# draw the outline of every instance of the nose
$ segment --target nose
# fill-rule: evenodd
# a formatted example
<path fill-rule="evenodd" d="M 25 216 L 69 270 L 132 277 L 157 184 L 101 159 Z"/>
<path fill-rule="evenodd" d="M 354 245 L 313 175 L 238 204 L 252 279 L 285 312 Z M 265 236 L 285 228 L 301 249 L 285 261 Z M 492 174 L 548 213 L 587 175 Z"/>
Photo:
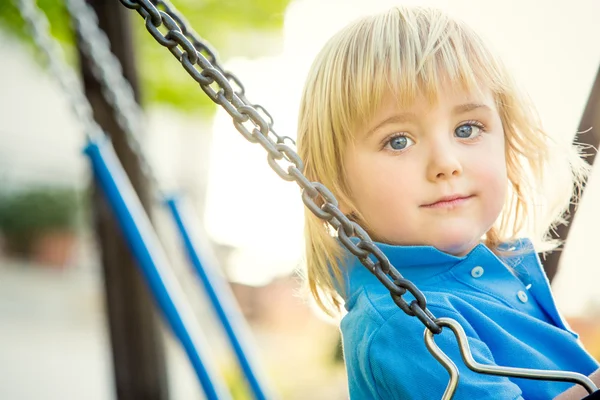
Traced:
<path fill-rule="evenodd" d="M 432 182 L 449 179 L 452 177 L 460 176 L 462 174 L 463 170 L 457 151 L 453 146 L 453 143 L 435 143 L 431 145 L 430 155 L 427 167 L 427 178 Z"/>

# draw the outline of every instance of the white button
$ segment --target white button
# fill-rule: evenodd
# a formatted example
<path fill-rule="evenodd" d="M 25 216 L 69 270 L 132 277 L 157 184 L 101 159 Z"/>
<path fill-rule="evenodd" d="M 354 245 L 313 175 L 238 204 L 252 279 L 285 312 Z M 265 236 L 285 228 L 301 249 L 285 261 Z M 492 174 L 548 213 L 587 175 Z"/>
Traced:
<path fill-rule="evenodd" d="M 472 277 L 477 278 L 481 277 L 483 275 L 484 271 L 484 269 L 480 266 L 475 266 L 471 271 L 471 273 Z"/>
<path fill-rule="evenodd" d="M 520 290 L 519 292 L 518 290 L 517 297 L 518 297 L 520 301 L 524 303 L 528 301 L 528 297 L 526 293 L 524 291 Z"/>

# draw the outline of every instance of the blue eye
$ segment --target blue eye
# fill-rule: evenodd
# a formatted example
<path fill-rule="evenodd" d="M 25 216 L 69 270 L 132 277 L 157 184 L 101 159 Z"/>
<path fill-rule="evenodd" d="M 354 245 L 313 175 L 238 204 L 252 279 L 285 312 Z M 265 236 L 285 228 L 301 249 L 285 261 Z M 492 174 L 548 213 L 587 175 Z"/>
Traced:
<path fill-rule="evenodd" d="M 386 144 L 386 148 L 388 146 L 393 150 L 403 150 L 411 146 L 414 142 L 413 140 L 406 136 L 400 135 L 390 138 Z"/>
<path fill-rule="evenodd" d="M 475 124 L 470 123 L 464 124 L 455 129 L 455 136 L 459 138 L 466 139 L 473 139 L 481 134 L 483 128 Z"/>

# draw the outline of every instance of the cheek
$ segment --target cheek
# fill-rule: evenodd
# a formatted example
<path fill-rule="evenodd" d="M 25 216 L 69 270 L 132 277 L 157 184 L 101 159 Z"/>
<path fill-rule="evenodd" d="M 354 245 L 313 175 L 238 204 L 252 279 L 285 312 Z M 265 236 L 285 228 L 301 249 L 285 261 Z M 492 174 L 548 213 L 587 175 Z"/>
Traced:
<path fill-rule="evenodd" d="M 392 157 L 375 157 L 368 159 L 363 159 L 347 169 L 352 196 L 356 206 L 373 228 L 381 228 L 380 225 L 389 223 L 390 215 L 404 215 L 413 201 L 409 196 L 418 189 L 416 174 L 407 172 L 411 168 L 405 168 L 403 163 Z M 412 187 L 416 190 L 407 190 Z"/>
<path fill-rule="evenodd" d="M 499 142 L 487 151 L 481 153 L 475 165 L 472 166 L 472 173 L 477 182 L 478 186 L 482 191 L 490 212 L 500 212 L 505 201 L 508 180 L 506 166 L 503 142 Z"/>
<path fill-rule="evenodd" d="M 499 158 L 487 157 L 482 159 L 474 166 L 472 174 L 476 176 L 477 180 L 483 183 L 487 182 L 487 186 L 497 186 L 502 183 L 506 183 L 507 178 L 506 165 L 503 157 Z"/>
<path fill-rule="evenodd" d="M 370 213 L 374 206 L 382 200 L 381 197 L 382 186 L 385 182 L 394 179 L 383 173 L 379 164 L 378 160 L 371 158 L 358 156 L 351 161 L 346 169 L 349 184 L 351 192 L 351 197 L 359 211 L 365 215 Z"/>

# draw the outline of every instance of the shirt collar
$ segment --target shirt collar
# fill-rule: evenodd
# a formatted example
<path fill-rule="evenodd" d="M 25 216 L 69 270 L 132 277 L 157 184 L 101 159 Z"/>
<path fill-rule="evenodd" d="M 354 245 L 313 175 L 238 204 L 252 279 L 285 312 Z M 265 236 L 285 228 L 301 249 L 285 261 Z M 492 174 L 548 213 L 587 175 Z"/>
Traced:
<path fill-rule="evenodd" d="M 481 243 L 476 246 L 465 256 L 455 256 L 439 250 L 431 246 L 398 246 L 375 242 L 377 246 L 387 256 L 391 263 L 406 279 L 418 284 L 426 281 L 430 283 L 443 279 L 442 274 L 471 259 L 484 260 L 502 265 L 504 264 L 488 247 Z M 376 277 L 354 256 L 350 254 L 348 258 L 347 268 L 343 273 L 346 284 L 346 296 L 347 300 L 358 292 L 367 284 L 375 283 L 380 284 Z M 521 239 L 516 242 L 505 246 L 509 251 L 520 250 L 531 252 L 531 242 L 527 239 Z M 350 238 L 353 242 L 358 243 L 358 238 Z M 508 263 L 513 265 L 512 259 L 507 258 Z"/>

